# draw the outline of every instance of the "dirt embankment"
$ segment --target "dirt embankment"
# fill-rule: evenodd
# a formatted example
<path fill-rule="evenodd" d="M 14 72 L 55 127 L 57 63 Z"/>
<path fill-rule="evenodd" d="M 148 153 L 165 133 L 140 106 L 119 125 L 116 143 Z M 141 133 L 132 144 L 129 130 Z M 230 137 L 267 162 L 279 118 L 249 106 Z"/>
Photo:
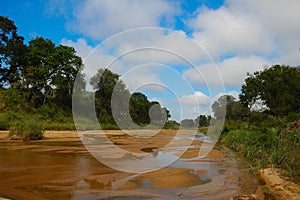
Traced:
<path fill-rule="evenodd" d="M 259 170 L 259 175 L 262 180 L 266 183 L 265 186 L 262 186 L 258 187 L 255 193 L 250 195 L 237 195 L 239 196 L 229 198 L 229 200 L 283 200 L 300 200 L 300 185 L 298 185 L 280 176 L 276 169 L 274 168 L 265 168 L 267 169 L 263 169 Z M 270 194 L 274 194 L 274 196 L 270 197 Z"/>
<path fill-rule="evenodd" d="M 272 168 L 266 168 L 268 169 L 263 169 L 259 171 L 259 174 L 266 184 L 266 185 L 273 193 L 278 194 L 281 199 L 284 200 L 300 200 L 300 186 L 296 184 L 281 177 L 280 176 L 276 169 Z"/>

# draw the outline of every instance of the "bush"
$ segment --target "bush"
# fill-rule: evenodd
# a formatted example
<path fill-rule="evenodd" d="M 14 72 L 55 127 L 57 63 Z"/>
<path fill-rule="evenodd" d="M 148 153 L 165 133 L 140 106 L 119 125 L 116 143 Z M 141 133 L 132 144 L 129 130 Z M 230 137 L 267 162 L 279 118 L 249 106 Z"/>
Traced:
<path fill-rule="evenodd" d="M 19 121 L 15 123 L 10 127 L 9 132 L 9 137 L 12 139 L 34 140 L 39 140 L 43 138 L 44 131 L 43 128 L 41 124 L 37 122 L 32 120 L 33 121 Z"/>
<path fill-rule="evenodd" d="M 108 123 L 101 123 L 100 126 L 102 130 L 120 130 L 120 129 L 116 124 Z"/>
<path fill-rule="evenodd" d="M 284 118 L 284 120 L 286 123 L 290 122 L 294 122 L 299 120 L 300 118 L 300 113 L 289 113 L 289 115 Z"/>
<path fill-rule="evenodd" d="M 222 133 L 225 133 L 233 130 L 242 129 L 242 128 L 247 126 L 247 124 L 249 123 L 238 120 L 234 121 L 235 120 L 226 120 L 224 123 L 223 130 L 222 128 Z"/>
<path fill-rule="evenodd" d="M 169 129 L 178 130 L 180 126 L 180 124 L 173 120 L 169 121 L 168 121 L 165 123 L 163 128 L 165 129 Z"/>
<path fill-rule="evenodd" d="M 260 112 L 251 112 L 250 117 L 249 123 L 252 125 L 259 127 L 271 128 L 272 127 L 279 127 L 283 125 L 281 120 L 280 119 L 268 114 Z"/>
<path fill-rule="evenodd" d="M 7 113 L 0 113 L 0 130 L 5 130 L 9 129 L 10 125 L 9 117 Z"/>
<path fill-rule="evenodd" d="M 22 114 L 18 113 L 16 113 L 9 111 L 10 112 L 6 112 L 0 113 L 0 130 L 8 130 L 11 125 L 17 121 L 22 120 L 23 118 Z"/>
<path fill-rule="evenodd" d="M 222 141 L 229 146 L 235 150 L 239 152 L 245 157 L 251 160 L 256 167 L 259 168 L 265 167 L 267 165 L 273 165 L 284 170 L 289 172 L 291 176 L 300 178 L 299 170 L 300 168 L 300 162 L 297 161 L 299 160 L 300 138 L 299 127 L 294 125 L 294 127 L 289 126 L 282 130 L 278 128 L 260 128 L 262 127 L 242 128 L 244 129 L 230 131 L 224 135 Z"/>

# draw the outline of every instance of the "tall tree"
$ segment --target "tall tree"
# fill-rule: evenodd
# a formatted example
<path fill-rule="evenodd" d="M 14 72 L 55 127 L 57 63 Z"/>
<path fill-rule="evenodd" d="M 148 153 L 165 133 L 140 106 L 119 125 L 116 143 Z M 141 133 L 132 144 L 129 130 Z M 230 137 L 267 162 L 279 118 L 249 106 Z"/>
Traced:
<path fill-rule="evenodd" d="M 0 87 L 8 87 L 13 84 L 21 80 L 20 76 L 24 67 L 25 67 L 24 62 L 24 58 L 26 50 L 26 46 L 23 44 L 24 38 L 17 34 L 17 28 L 12 20 L 6 17 L 0 16 Z"/>
<path fill-rule="evenodd" d="M 240 96 L 240 102 L 250 108 L 258 101 L 263 102 L 269 108 L 269 112 L 274 115 L 279 116 L 283 116 L 287 115 L 291 112 L 300 112 L 300 72 L 299 67 L 293 67 L 281 65 L 275 65 L 271 67 L 262 71 L 255 72 L 254 74 L 249 74 L 245 81 L 245 83 L 242 87 L 242 92 Z"/>
<path fill-rule="evenodd" d="M 61 45 L 57 46 L 50 40 L 42 37 L 37 37 L 29 42 L 28 50 L 26 54 L 26 69 L 24 72 L 25 87 L 29 94 L 29 98 L 34 106 L 34 107 L 38 107 L 46 103 L 53 102 L 55 103 L 64 109 L 71 110 L 71 98 L 73 85 L 77 74 L 82 75 L 80 73 L 83 67 L 82 61 L 80 57 L 76 55 L 76 51 L 71 47 Z"/>
<path fill-rule="evenodd" d="M 130 107 L 130 113 L 131 117 L 135 123 L 142 125 L 149 124 L 152 120 L 154 124 L 158 124 L 157 125 L 165 123 L 168 119 L 170 116 L 171 118 L 170 112 L 165 107 L 161 107 L 160 103 L 156 101 L 154 101 L 150 102 L 147 97 L 147 96 L 140 92 L 136 92 L 131 95 L 129 107 Z"/>
<path fill-rule="evenodd" d="M 26 84 L 25 87 L 29 93 L 29 99 L 34 107 L 39 107 L 47 102 L 46 101 L 51 97 L 49 96 L 54 96 L 53 91 L 54 87 L 51 83 L 55 73 L 56 73 L 57 67 L 53 61 L 52 56 L 55 51 L 55 44 L 51 40 L 40 37 L 35 38 L 29 41 L 28 50 L 26 54 L 26 64 L 27 66 L 24 75 L 25 80 Z"/>
<path fill-rule="evenodd" d="M 229 107 L 229 105 L 232 105 L 235 99 L 233 96 L 229 95 L 223 95 L 216 101 L 212 104 L 212 110 L 216 119 L 224 119 L 229 117 L 229 113 L 227 107 Z"/>
<path fill-rule="evenodd" d="M 145 95 L 140 92 L 136 92 L 131 95 L 130 100 L 129 107 L 130 115 L 133 121 L 138 124 L 150 124 L 149 109 L 151 105 L 151 104 L 148 99 L 146 95 Z"/>
<path fill-rule="evenodd" d="M 126 89 L 125 84 L 124 85 L 120 79 L 119 81 L 119 75 L 114 73 L 108 69 L 102 69 L 102 68 L 98 70 L 97 74 L 92 77 L 90 81 L 90 83 L 96 91 L 95 94 L 95 101 L 96 112 L 98 116 L 100 123 L 114 123 L 113 115 L 112 114 L 111 103 L 112 95 L 116 86 L 117 86 L 118 92 L 120 94 L 126 95 L 126 92 L 129 97 L 129 91 Z"/>
<path fill-rule="evenodd" d="M 72 92 L 75 80 L 77 77 L 78 84 L 76 85 L 81 86 L 81 90 L 85 89 L 84 78 L 83 74 L 81 73 L 83 66 L 82 59 L 76 55 L 76 50 L 72 47 L 60 45 L 56 47 L 52 57 L 53 61 L 55 64 L 56 69 L 52 77 L 50 84 L 55 86 L 55 100 L 56 104 L 60 105 L 66 109 L 71 111 Z"/>
<path fill-rule="evenodd" d="M 211 120 L 211 116 L 210 115 L 208 116 L 204 115 L 200 115 L 195 119 L 195 123 L 199 125 L 199 127 L 202 127 L 209 126 L 210 120 Z"/>
<path fill-rule="evenodd" d="M 212 108 L 214 115 L 216 118 L 217 119 L 223 119 L 221 118 L 236 120 L 241 119 L 241 120 L 245 118 L 249 115 L 249 109 L 243 105 L 232 96 L 230 95 L 222 95 L 218 100 L 213 103 Z"/>

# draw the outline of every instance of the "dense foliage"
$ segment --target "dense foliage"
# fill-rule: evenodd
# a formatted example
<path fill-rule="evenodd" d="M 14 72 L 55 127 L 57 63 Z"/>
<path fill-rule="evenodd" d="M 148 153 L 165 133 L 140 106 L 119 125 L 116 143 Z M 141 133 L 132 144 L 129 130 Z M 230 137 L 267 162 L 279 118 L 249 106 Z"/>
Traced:
<path fill-rule="evenodd" d="M 258 101 L 260 101 L 264 103 L 269 111 L 270 114 L 278 116 L 286 116 L 292 112 L 299 112 L 300 106 L 300 70 L 298 66 L 298 68 L 281 65 L 276 65 L 262 71 L 258 71 L 253 74 L 249 74 L 245 81 L 245 83 L 242 87 L 242 92 L 240 96 L 240 102 L 244 105 L 250 108 Z"/>
<path fill-rule="evenodd" d="M 119 75 L 114 73 L 108 69 L 102 69 L 101 67 L 96 75 L 92 77 L 90 82 L 96 91 L 95 94 L 95 105 L 96 111 L 100 124 L 111 124 L 115 125 L 116 121 L 120 122 L 124 125 L 125 123 L 125 128 L 132 128 L 131 126 L 126 127 L 126 121 L 133 120 L 133 122 L 141 126 L 148 125 L 151 121 L 151 120 L 158 123 L 161 122 L 165 123 L 171 115 L 168 110 L 155 101 L 151 102 L 148 100 L 147 96 L 140 92 L 138 92 L 131 94 L 130 93 L 123 82 L 119 79 Z M 116 109 L 112 110 L 112 98 L 113 98 L 115 108 Z"/>
<path fill-rule="evenodd" d="M 23 37 L 17 35 L 17 29 L 13 22 L 7 18 L 1 16 L 0 21 L 1 38 L 0 39 L 1 46 L 0 79 L 0 96 L 1 110 L 21 111 L 36 111 L 36 109 L 42 109 L 45 107 L 58 107 L 60 112 L 64 111 L 63 114 L 70 114 L 72 93 L 73 84 L 77 75 L 82 69 L 82 61 L 80 57 L 76 55 L 76 51 L 71 47 L 60 45 L 56 46 L 51 40 L 40 37 L 30 40 L 28 46 L 23 44 Z"/>

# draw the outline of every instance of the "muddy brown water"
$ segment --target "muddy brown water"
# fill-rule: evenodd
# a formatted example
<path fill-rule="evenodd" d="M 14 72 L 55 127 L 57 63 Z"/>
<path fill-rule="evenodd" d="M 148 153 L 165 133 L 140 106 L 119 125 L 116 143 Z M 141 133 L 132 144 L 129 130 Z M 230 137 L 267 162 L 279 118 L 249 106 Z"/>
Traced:
<path fill-rule="evenodd" d="M 240 194 L 248 194 L 254 192 L 259 183 L 253 174 L 249 173 L 246 167 L 247 165 L 239 156 L 219 144 L 214 148 L 215 154 L 208 158 L 198 159 L 192 156 L 193 152 L 189 156 L 184 156 L 168 167 L 155 171 L 142 174 L 131 174 L 114 170 L 102 164 L 88 153 L 78 138 L 74 137 L 66 140 L 61 138 L 49 140 L 28 142 L 16 141 L 10 141 L 6 139 L 0 139 L 0 197 L 12 199 L 101 199 L 178 199 L 223 199 Z M 140 151 L 149 152 L 158 147 L 151 145 L 154 147 L 145 147 Z"/>

